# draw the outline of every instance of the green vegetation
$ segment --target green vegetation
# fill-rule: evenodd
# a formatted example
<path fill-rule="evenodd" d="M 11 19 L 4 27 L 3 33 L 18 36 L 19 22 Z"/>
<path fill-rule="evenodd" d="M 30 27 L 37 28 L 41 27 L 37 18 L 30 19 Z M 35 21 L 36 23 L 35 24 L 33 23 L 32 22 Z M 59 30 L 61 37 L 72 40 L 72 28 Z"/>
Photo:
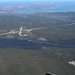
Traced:
<path fill-rule="evenodd" d="M 15 48 L 0 48 L 0 75 L 43 75 L 47 72 L 51 72 L 56 74 L 57 75 L 75 75 L 75 67 L 69 64 L 68 61 L 71 59 L 75 60 L 75 48 L 68 48 L 50 47 L 46 47 L 46 49 L 34 50 L 30 50 Z M 38 38 L 42 37 L 47 39 L 48 40 L 52 41 L 61 40 L 75 39 L 75 13 L 73 12 L 57 12 L 59 13 L 53 12 L 55 13 L 36 13 L 31 15 L 25 14 L 17 14 L 11 15 L 6 14 L 2 15 L 0 14 L 0 33 L 4 32 L 2 31 L 1 30 L 5 30 L 10 31 L 11 29 L 15 29 L 20 27 L 21 26 L 26 26 L 28 28 L 45 27 L 47 27 L 46 29 L 31 31 L 33 32 L 28 33 L 28 36 L 25 38 L 32 39 L 34 41 L 38 41 Z M 19 35 L 13 35 L 14 37 L 19 38 L 21 38 L 17 36 Z M 0 38 L 6 38 L 6 36 L 0 36 Z M 23 39 L 25 39 L 24 37 Z"/>
<path fill-rule="evenodd" d="M 62 74 L 67 75 L 75 75 L 75 73 L 74 68 L 73 68 L 66 63 L 64 63 L 66 62 L 60 59 L 60 61 L 55 55 L 51 53 L 51 51 L 47 49 L 48 50 L 30 50 L 22 49 L 14 48 L 16 49 L 12 48 L 8 48 L 6 49 L 0 49 L 0 75 L 43 75 L 47 72 L 52 72 L 58 75 L 64 75 Z"/>
<path fill-rule="evenodd" d="M 75 13 L 73 12 L 57 12 L 59 13 L 53 12 L 55 13 L 36 13 L 32 15 L 31 13 L 31 15 L 25 14 L 17 14 L 11 15 L 13 14 L 9 15 L 6 15 L 8 14 L 2 15 L 0 13 L 0 29 L 2 30 L 6 30 L 10 31 L 8 30 L 19 28 L 20 26 L 24 26 L 28 28 L 44 27 L 48 27 L 45 29 L 32 31 L 33 35 L 32 33 L 33 38 L 39 37 L 43 37 L 49 40 L 59 40 L 74 39 L 75 37 Z M 30 36 L 29 37 L 30 39 Z"/>

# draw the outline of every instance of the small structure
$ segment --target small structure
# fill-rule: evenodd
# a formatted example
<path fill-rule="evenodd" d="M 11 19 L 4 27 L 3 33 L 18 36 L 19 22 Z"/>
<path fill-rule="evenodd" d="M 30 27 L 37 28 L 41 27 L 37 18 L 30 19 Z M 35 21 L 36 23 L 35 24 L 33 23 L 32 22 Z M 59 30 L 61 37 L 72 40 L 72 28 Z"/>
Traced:
<path fill-rule="evenodd" d="M 48 72 L 44 75 L 57 75 L 52 73 Z"/>
<path fill-rule="evenodd" d="M 13 35 L 7 35 L 7 38 L 14 38 Z"/>
<path fill-rule="evenodd" d="M 69 64 L 73 65 L 74 67 L 75 65 L 75 61 L 69 61 Z"/>
<path fill-rule="evenodd" d="M 48 40 L 42 37 L 41 37 L 37 39 L 40 41 L 46 41 Z"/>

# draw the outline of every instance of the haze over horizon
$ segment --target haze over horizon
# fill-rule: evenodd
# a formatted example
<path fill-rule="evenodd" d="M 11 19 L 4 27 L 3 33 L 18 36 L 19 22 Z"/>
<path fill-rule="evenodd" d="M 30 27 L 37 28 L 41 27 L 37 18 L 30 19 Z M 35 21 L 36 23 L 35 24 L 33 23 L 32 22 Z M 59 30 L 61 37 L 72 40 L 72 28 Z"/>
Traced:
<path fill-rule="evenodd" d="M 16 2 L 16 1 L 20 2 L 24 1 L 22 2 L 75 2 L 75 0 L 0 0 L 0 2 Z"/>

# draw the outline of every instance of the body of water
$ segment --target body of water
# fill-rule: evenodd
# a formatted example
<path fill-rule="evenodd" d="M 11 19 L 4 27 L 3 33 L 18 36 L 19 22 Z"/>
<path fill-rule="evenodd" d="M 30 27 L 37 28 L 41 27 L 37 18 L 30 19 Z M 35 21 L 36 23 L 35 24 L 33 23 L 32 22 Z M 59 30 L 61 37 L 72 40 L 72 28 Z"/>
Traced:
<path fill-rule="evenodd" d="M 5 38 L 7 39 L 0 39 L 0 46 L 1 48 L 4 47 L 2 48 L 7 47 L 19 47 L 29 49 L 37 49 L 41 48 L 41 45 L 38 44 L 34 42 L 26 40 L 13 38 L 14 39 L 9 39 Z"/>
<path fill-rule="evenodd" d="M 75 4 L 61 4 L 57 5 L 55 7 L 49 8 L 50 7 L 46 8 L 37 9 L 33 9 L 29 8 L 31 9 L 21 10 L 17 10 L 18 13 L 26 13 L 30 14 L 38 12 L 75 12 Z"/>
<path fill-rule="evenodd" d="M 19 47 L 27 49 L 33 49 L 34 50 L 42 48 L 43 46 L 50 47 L 54 46 L 55 47 L 75 47 L 75 39 L 73 40 L 69 40 L 55 41 L 49 41 L 45 43 L 41 43 L 27 40 L 20 39 L 16 39 L 14 38 L 12 39 L 0 39 L 0 46 L 1 48 L 8 47 Z"/>
<path fill-rule="evenodd" d="M 75 11 L 75 3 L 63 3 L 65 4 L 61 3 L 59 4 L 55 3 L 57 4 L 54 3 L 55 6 L 51 8 L 48 7 L 39 9 L 33 9 L 33 8 L 21 10 L 17 10 L 16 12 L 21 13 L 26 13 L 30 14 L 38 12 L 64 12 L 71 11 Z M 16 5 L 32 5 L 30 6 L 37 4 L 34 2 L 4 2 L 2 3 L 1 1 L 0 6 L 5 6 L 10 5 L 8 6 L 13 5 L 13 6 Z"/>
<path fill-rule="evenodd" d="M 75 39 L 70 39 L 72 40 L 67 40 L 55 41 L 49 41 L 45 43 L 42 43 L 43 46 L 52 47 L 50 46 L 59 47 L 73 47 L 74 49 L 75 45 Z"/>

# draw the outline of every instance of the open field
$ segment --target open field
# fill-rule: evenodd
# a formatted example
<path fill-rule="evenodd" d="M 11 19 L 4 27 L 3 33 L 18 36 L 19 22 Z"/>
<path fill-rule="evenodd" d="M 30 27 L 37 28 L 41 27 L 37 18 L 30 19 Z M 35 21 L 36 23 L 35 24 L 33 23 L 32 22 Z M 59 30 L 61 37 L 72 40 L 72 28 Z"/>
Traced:
<path fill-rule="evenodd" d="M 43 75 L 47 72 L 51 72 L 56 74 L 59 75 L 75 75 L 75 68 L 66 63 L 65 61 L 58 58 L 54 55 L 53 56 L 50 50 L 32 50 L 20 49 L 14 48 L 16 49 L 12 48 L 8 48 L 6 49 L 0 49 L 0 75 Z"/>

